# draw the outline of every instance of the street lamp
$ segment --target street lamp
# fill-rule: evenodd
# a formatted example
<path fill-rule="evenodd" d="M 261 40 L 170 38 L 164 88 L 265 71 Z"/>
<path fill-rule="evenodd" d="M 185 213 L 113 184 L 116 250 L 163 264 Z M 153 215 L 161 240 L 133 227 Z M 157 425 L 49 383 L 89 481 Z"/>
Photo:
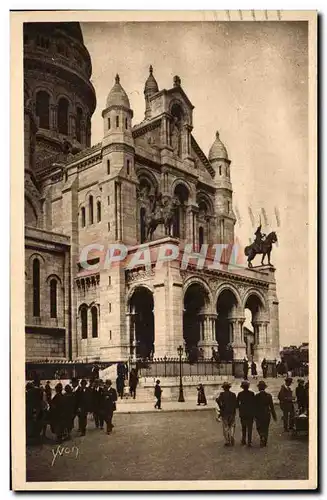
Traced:
<path fill-rule="evenodd" d="M 183 347 L 180 345 L 177 349 L 178 355 L 179 355 L 180 373 L 180 380 L 179 391 L 179 395 L 178 402 L 185 402 L 183 391 L 182 374 L 182 361 Z"/>

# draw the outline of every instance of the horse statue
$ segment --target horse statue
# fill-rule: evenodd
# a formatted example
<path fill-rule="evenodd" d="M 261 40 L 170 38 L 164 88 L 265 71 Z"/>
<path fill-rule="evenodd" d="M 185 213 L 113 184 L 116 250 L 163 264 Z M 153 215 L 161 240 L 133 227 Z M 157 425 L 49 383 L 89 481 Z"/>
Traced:
<path fill-rule="evenodd" d="M 156 201 L 150 214 L 147 214 L 145 218 L 146 232 L 146 237 L 147 241 L 151 241 L 154 233 L 159 224 L 163 224 L 165 228 L 165 235 L 171 236 L 171 228 L 174 217 L 176 207 L 178 206 L 178 201 L 174 198 L 170 200 L 161 201 L 160 197 L 160 204 Z"/>
<path fill-rule="evenodd" d="M 262 254 L 261 265 L 264 265 L 264 261 L 266 254 L 268 257 L 268 265 L 271 265 L 270 258 L 273 243 L 275 243 L 278 241 L 276 232 L 270 232 L 266 237 L 260 244 L 254 243 L 250 245 L 245 247 L 244 252 L 248 259 L 248 268 L 252 268 L 253 266 L 251 262 L 257 254 Z"/>

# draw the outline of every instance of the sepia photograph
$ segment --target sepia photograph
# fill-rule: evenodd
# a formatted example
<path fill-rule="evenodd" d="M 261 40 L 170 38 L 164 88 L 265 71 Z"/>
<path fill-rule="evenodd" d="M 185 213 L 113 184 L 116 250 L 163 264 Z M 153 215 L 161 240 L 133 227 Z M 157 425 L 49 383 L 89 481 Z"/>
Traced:
<path fill-rule="evenodd" d="M 261 11 L 130 12 L 126 11 L 11 11 L 11 134 L 19 139 L 12 147 L 12 259 L 12 310 L 11 333 L 13 489 L 18 490 L 218 490 L 317 489 L 317 299 L 316 295 L 317 235 L 316 78 L 317 13 L 313 11 Z"/>

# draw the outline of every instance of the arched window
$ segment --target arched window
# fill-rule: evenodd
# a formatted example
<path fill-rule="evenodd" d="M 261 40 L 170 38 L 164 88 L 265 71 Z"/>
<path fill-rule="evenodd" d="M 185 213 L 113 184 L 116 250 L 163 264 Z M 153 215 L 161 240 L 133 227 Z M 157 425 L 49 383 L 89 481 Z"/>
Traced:
<path fill-rule="evenodd" d="M 204 243 L 204 230 L 202 226 L 200 226 L 199 229 L 199 250 L 201 250 L 201 248 Z"/>
<path fill-rule="evenodd" d="M 108 158 L 107 163 L 107 175 L 110 175 L 110 161 Z"/>
<path fill-rule="evenodd" d="M 127 160 L 127 175 L 131 174 L 130 173 L 130 160 Z"/>
<path fill-rule="evenodd" d="M 57 318 L 57 282 L 55 279 L 51 279 L 50 284 L 50 317 L 53 318 Z"/>
<path fill-rule="evenodd" d="M 81 129 L 82 125 L 83 113 L 82 109 L 79 107 L 77 108 L 76 121 L 76 138 L 78 142 L 82 142 L 82 136 Z"/>
<path fill-rule="evenodd" d="M 146 212 L 144 207 L 143 206 L 140 210 L 140 235 L 141 243 L 144 243 L 146 239 L 146 229 L 145 216 Z"/>
<path fill-rule="evenodd" d="M 116 126 L 118 129 L 119 125 L 119 117 L 117 114 L 116 119 Z"/>
<path fill-rule="evenodd" d="M 96 306 L 94 306 L 91 308 L 92 326 L 92 337 L 94 338 L 98 337 L 98 312 Z"/>
<path fill-rule="evenodd" d="M 112 128 L 111 127 L 111 121 L 109 116 L 108 121 L 108 129 Z"/>
<path fill-rule="evenodd" d="M 36 257 L 33 262 L 33 316 L 38 317 L 40 316 L 40 263 L 39 261 Z"/>
<path fill-rule="evenodd" d="M 68 135 L 68 112 L 69 104 L 67 99 L 65 98 L 60 98 L 59 102 L 58 103 L 58 131 L 63 134 Z"/>
<path fill-rule="evenodd" d="M 125 121 L 125 128 L 127 131 L 128 127 L 128 120 L 126 116 Z"/>
<path fill-rule="evenodd" d="M 101 202 L 99 201 L 97 201 L 97 222 L 100 222 L 101 220 Z"/>
<path fill-rule="evenodd" d="M 81 226 L 84 227 L 85 227 L 86 223 L 85 208 L 86 207 L 82 207 L 81 210 Z"/>
<path fill-rule="evenodd" d="M 221 165 L 219 165 L 219 175 L 221 175 Z"/>
<path fill-rule="evenodd" d="M 94 220 L 93 207 L 93 197 L 92 194 L 89 198 L 89 224 L 93 224 Z"/>
<path fill-rule="evenodd" d="M 50 98 L 48 93 L 44 91 L 39 91 L 36 95 L 36 116 L 38 117 L 39 121 L 39 127 L 45 129 L 49 129 L 50 124 L 49 121 L 50 114 L 49 111 L 49 104 Z"/>
<path fill-rule="evenodd" d="M 81 315 L 81 329 L 82 339 L 87 339 L 88 329 L 87 320 L 88 322 L 87 314 L 87 310 L 86 306 L 83 306 L 81 309 L 80 313 Z"/>

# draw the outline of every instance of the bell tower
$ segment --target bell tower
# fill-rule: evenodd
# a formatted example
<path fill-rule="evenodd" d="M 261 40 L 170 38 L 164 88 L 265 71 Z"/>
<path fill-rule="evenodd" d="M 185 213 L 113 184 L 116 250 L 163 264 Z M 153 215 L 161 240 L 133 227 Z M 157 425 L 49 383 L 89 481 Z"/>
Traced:
<path fill-rule="evenodd" d="M 217 130 L 215 140 L 209 151 L 208 158 L 215 171 L 214 181 L 216 186 L 215 203 L 215 211 L 217 218 L 217 235 L 220 243 L 225 244 L 234 243 L 234 227 L 236 220 L 232 206 L 232 186 L 230 176 L 230 169 L 231 161 L 229 160 L 227 150 L 220 138 L 219 132 Z"/>
<path fill-rule="evenodd" d="M 130 107 L 130 103 L 127 95 L 120 83 L 120 78 L 118 73 L 115 78 L 115 83 L 108 95 L 105 108 L 102 113 L 104 128 L 104 135 L 102 143 L 102 165 L 105 182 L 103 188 L 107 197 L 108 240 L 112 242 L 116 241 L 132 245 L 136 243 L 136 226 L 135 222 L 136 188 L 137 180 L 134 167 L 135 152 L 132 131 L 132 124 L 133 112 Z"/>

